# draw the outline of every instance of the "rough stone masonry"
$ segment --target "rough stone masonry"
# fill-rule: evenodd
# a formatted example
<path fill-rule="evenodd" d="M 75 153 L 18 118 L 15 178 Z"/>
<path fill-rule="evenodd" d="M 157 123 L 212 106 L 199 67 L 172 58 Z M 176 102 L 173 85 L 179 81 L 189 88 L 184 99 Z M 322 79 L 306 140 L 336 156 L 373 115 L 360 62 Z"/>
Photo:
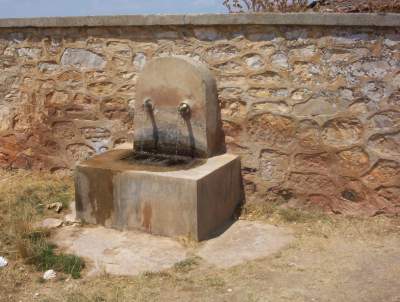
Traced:
<path fill-rule="evenodd" d="M 366 24 L 371 15 L 364 15 L 365 25 L 352 25 L 348 19 L 338 25 L 315 14 L 299 22 L 284 24 L 286 19 L 259 25 L 241 21 L 225 22 L 229 17 L 218 17 L 219 22 L 181 22 L 147 23 L 140 18 L 137 25 L 125 26 L 113 20 L 92 26 L 67 26 L 60 20 L 49 19 L 52 26 L 30 27 L 28 22 L 16 23 L 19 27 L 8 27 L 1 22 L 0 35 L 0 167 L 46 169 L 57 172 L 71 168 L 78 161 L 113 148 L 133 139 L 135 111 L 135 85 L 138 74 L 150 58 L 175 55 L 188 56 L 207 64 L 217 77 L 220 101 L 228 151 L 242 156 L 243 176 L 248 200 L 262 199 L 269 193 L 281 195 L 300 206 L 316 206 L 335 213 L 363 214 L 400 213 L 400 26 L 388 26 L 384 15 L 381 20 L 384 26 Z M 312 18 L 321 19 L 320 24 L 311 25 Z"/>

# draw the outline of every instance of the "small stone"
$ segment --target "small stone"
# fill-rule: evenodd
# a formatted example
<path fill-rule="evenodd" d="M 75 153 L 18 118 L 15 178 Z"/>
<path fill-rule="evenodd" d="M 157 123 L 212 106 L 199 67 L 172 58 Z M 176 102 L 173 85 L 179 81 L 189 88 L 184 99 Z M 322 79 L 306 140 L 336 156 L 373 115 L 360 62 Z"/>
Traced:
<path fill-rule="evenodd" d="M 261 152 L 260 165 L 260 174 L 262 179 L 268 182 L 277 183 L 281 182 L 284 178 L 287 170 L 288 162 L 288 156 L 284 154 L 271 150 L 265 150 Z"/>
<path fill-rule="evenodd" d="M 17 52 L 20 57 L 24 57 L 30 59 L 37 59 L 41 56 L 42 50 L 38 48 L 21 48 L 17 50 Z"/>
<path fill-rule="evenodd" d="M 105 67 L 106 63 L 103 57 L 97 54 L 87 50 L 83 49 L 67 48 L 64 52 L 61 59 L 61 64 L 63 65 L 72 66 L 84 68 L 90 68 L 90 69 L 94 68 L 101 69 Z"/>
<path fill-rule="evenodd" d="M 55 278 L 56 278 L 56 272 L 53 270 L 48 270 L 44 273 L 43 278 L 45 280 L 51 280 Z"/>
<path fill-rule="evenodd" d="M 6 258 L 5 257 L 1 257 L 0 255 L 0 268 L 6 267 L 8 264 L 8 262 Z"/>
<path fill-rule="evenodd" d="M 382 99 L 384 96 L 384 88 L 382 87 L 378 84 L 374 82 L 368 82 L 368 83 L 361 87 L 361 91 L 364 96 L 370 100 L 376 103 L 379 103 Z"/>
<path fill-rule="evenodd" d="M 388 63 L 384 61 L 379 61 L 375 62 L 367 62 L 363 63 L 362 67 L 365 72 L 371 77 L 381 79 L 383 79 L 390 70 L 390 67 Z"/>
<path fill-rule="evenodd" d="M 76 218 L 76 214 L 74 213 L 70 214 L 68 214 L 64 217 L 64 221 L 66 225 L 80 224 L 78 223 L 82 222 L 80 220 Z"/>
<path fill-rule="evenodd" d="M 352 145 L 358 142 L 362 138 L 363 130 L 363 126 L 360 120 L 356 118 L 341 118 L 336 118 L 329 121 L 324 125 L 324 129 L 322 135 L 325 144 L 336 148 L 345 147 Z"/>
<path fill-rule="evenodd" d="M 54 210 L 58 213 L 61 211 L 63 207 L 62 203 L 58 202 L 54 202 L 56 203 L 49 204 L 47 207 L 49 209 L 56 209 Z"/>
<path fill-rule="evenodd" d="M 234 291 L 230 288 L 226 290 L 229 292 L 231 292 Z"/>
<path fill-rule="evenodd" d="M 55 63 L 43 62 L 38 64 L 38 68 L 40 72 L 44 73 L 48 72 L 52 72 L 58 69 L 59 67 L 59 65 Z"/>
<path fill-rule="evenodd" d="M 134 58 L 133 63 L 134 65 L 138 70 L 142 70 L 144 67 L 146 63 L 146 57 L 144 53 L 137 53 Z"/>
<path fill-rule="evenodd" d="M 280 53 L 273 55 L 271 58 L 272 64 L 277 67 L 281 69 L 286 69 L 289 67 L 288 60 L 287 56 L 286 55 L 282 53 Z"/>
<path fill-rule="evenodd" d="M 62 225 L 63 221 L 59 219 L 51 218 L 47 218 L 41 222 L 39 226 L 46 229 L 51 229 L 60 227 Z"/>
<path fill-rule="evenodd" d="M 245 58 L 245 61 L 246 63 L 251 69 L 256 70 L 262 68 L 264 65 L 263 61 L 261 56 L 257 55 L 253 55 Z"/>

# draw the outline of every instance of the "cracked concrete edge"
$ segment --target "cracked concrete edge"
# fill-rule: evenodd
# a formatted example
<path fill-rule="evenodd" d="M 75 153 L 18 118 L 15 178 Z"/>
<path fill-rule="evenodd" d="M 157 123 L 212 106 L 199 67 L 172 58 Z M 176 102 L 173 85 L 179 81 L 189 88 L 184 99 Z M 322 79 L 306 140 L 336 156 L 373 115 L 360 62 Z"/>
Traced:
<path fill-rule="evenodd" d="M 255 13 L 253 14 L 209 14 L 165 15 L 125 15 L 103 16 L 61 17 L 20 18 L 0 19 L 0 28 L 20 28 L 35 27 L 39 28 L 60 27 L 109 27 L 115 26 L 119 27 L 132 26 L 182 26 L 186 25 L 199 26 L 240 25 L 268 25 L 323 26 L 358 26 L 381 27 L 400 27 L 400 14 L 392 13 L 378 14 L 380 13 L 357 13 L 353 14 L 321 13 Z"/>

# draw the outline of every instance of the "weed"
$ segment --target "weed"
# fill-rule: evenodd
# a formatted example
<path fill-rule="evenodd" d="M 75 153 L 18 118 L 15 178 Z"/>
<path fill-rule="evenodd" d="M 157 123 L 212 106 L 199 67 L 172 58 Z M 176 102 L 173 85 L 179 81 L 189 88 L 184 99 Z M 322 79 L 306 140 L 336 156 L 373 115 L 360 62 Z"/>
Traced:
<path fill-rule="evenodd" d="M 283 209 L 279 209 L 279 213 L 283 220 L 287 222 L 303 222 L 307 221 L 308 215 L 308 213 L 301 211 L 297 209 L 287 208 L 281 208 Z"/>
<path fill-rule="evenodd" d="M 186 273 L 192 270 L 196 267 L 198 266 L 200 258 L 198 257 L 191 257 L 179 262 L 174 265 L 174 270 L 178 272 L 181 272 Z"/>
<path fill-rule="evenodd" d="M 31 210 L 29 214 L 32 215 L 39 214 L 43 214 L 46 205 L 49 204 L 59 202 L 66 208 L 69 206 L 69 202 L 72 198 L 72 194 L 68 188 L 65 184 L 53 184 L 34 184 L 24 189 L 20 192 L 16 194 L 15 198 L 15 202 L 12 203 L 15 210 L 20 209 Z"/>
<path fill-rule="evenodd" d="M 3 183 L 0 189 L 0 207 L 4 209 L 0 221 L 0 226 L 2 230 L 0 233 L 0 250 L 4 255 L 11 256 L 15 259 L 19 256 L 23 258 L 26 263 L 34 265 L 38 270 L 43 271 L 51 269 L 69 274 L 74 278 L 80 278 L 80 273 L 84 266 L 84 261 L 77 256 L 54 252 L 56 247 L 48 242 L 48 238 L 50 234 L 50 230 L 38 229 L 33 228 L 33 223 L 42 218 L 47 214 L 55 214 L 52 212 L 46 212 L 46 205 L 57 202 L 62 203 L 64 207 L 68 207 L 69 201 L 73 198 L 72 181 L 67 179 L 65 180 L 43 177 L 40 178 L 28 176 L 19 181 L 14 178 L 9 184 Z"/>
<path fill-rule="evenodd" d="M 296 208 L 284 207 L 281 202 L 255 202 L 251 203 L 245 204 L 243 214 L 244 219 L 253 219 L 257 220 L 262 219 L 272 219 L 276 221 L 281 221 L 291 223 L 295 222 L 300 223 L 312 222 L 321 221 L 330 221 L 330 216 L 317 209 L 310 209 L 304 210 Z"/>
<path fill-rule="evenodd" d="M 33 174 L 28 174 L 20 172 L 17 172 L 7 181 L 0 182 L 0 250 L 1 254 L 7 256 L 11 259 L 16 259 L 19 255 L 23 256 L 26 251 L 25 246 L 30 245 L 27 236 L 42 236 L 37 232 L 32 232 L 32 224 L 46 216 L 52 216 L 57 215 L 52 211 L 46 210 L 48 204 L 57 202 L 61 202 L 64 207 L 68 207 L 69 201 L 73 199 L 73 194 L 72 179 L 56 179 L 43 174 L 39 177 Z"/>
<path fill-rule="evenodd" d="M 242 214 L 247 218 L 252 219 L 265 219 L 271 216 L 276 210 L 276 205 L 275 203 L 265 202 L 256 202 L 252 203 L 248 203 L 244 205 Z"/>
<path fill-rule="evenodd" d="M 400 12 L 400 0 L 333 0 L 329 1 L 325 0 L 316 0 L 312 1 L 306 0 L 225 0 L 221 3 L 232 13 L 245 12 L 301 12 L 309 10 L 327 12 L 350 13 L 358 13 L 362 12 L 366 13 L 377 12 Z"/>
<path fill-rule="evenodd" d="M 206 277 L 198 281 L 200 282 L 202 286 L 207 287 L 211 287 L 220 288 L 225 286 L 225 280 L 218 276 L 206 276 Z"/>
<path fill-rule="evenodd" d="M 319 211 L 304 211 L 300 209 L 294 208 L 278 208 L 278 213 L 283 220 L 290 223 L 293 222 L 297 222 L 301 223 L 318 221 L 318 220 L 322 221 L 329 220 L 329 216 Z"/>
<path fill-rule="evenodd" d="M 93 301 L 81 293 L 69 293 L 66 298 L 66 302 L 88 302 Z M 97 301 L 102 301 L 100 300 L 94 300 Z"/>
<path fill-rule="evenodd" d="M 55 254 L 54 250 L 55 246 L 50 244 L 42 246 L 38 253 L 33 259 L 33 261 L 37 269 L 41 271 L 45 271 L 51 269 L 69 274 L 75 279 L 80 278 L 80 273 L 84 266 L 84 261 L 80 258 L 74 255 L 64 254 Z"/>
<path fill-rule="evenodd" d="M 24 258 L 26 263 L 34 265 L 38 271 L 45 271 L 51 269 L 71 275 L 74 279 L 80 278 L 80 271 L 84 268 L 84 261 L 80 258 L 74 255 L 59 253 L 58 255 L 55 251 L 56 246 L 47 241 L 48 231 L 34 230 L 33 232 L 25 234 L 18 242 L 17 245 L 20 255 Z"/>
<path fill-rule="evenodd" d="M 159 278 L 163 279 L 167 279 L 172 277 L 170 273 L 166 272 L 155 272 L 147 271 L 149 272 L 144 272 L 141 276 L 146 279 L 155 279 Z"/>
<path fill-rule="evenodd" d="M 252 12 L 261 12 L 265 11 L 274 12 L 278 11 L 281 12 L 294 12 L 305 11 L 308 7 L 308 0 L 254 0 L 224 0 L 223 5 L 228 8 L 229 12 L 243 12 L 247 11 Z"/>

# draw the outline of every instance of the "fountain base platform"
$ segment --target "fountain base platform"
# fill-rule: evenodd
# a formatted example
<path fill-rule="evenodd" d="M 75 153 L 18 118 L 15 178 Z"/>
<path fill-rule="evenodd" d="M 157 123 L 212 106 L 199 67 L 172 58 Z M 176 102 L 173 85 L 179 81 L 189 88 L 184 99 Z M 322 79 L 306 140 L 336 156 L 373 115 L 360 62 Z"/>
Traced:
<path fill-rule="evenodd" d="M 136 229 L 163 236 L 176 237 L 184 236 L 199 241 L 210 238 L 218 229 L 222 227 L 232 218 L 235 211 L 243 199 L 240 160 L 238 156 L 230 154 L 224 154 L 181 166 L 161 167 L 156 167 L 132 161 L 133 150 L 125 150 L 113 150 L 94 157 L 77 165 L 75 175 L 77 217 L 90 224 L 97 224 L 112 228 L 123 230 Z"/>

